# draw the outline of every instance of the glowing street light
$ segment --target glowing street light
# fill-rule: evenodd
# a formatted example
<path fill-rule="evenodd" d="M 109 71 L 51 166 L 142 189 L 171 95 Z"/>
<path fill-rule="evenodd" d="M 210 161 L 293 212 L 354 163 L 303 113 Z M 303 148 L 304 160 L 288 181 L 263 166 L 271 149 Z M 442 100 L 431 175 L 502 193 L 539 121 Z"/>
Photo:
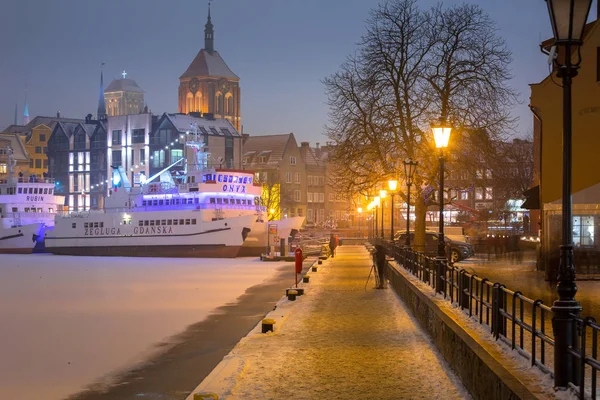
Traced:
<path fill-rule="evenodd" d="M 444 236 L 444 221 L 443 217 L 444 197 L 443 195 L 444 191 L 444 149 L 448 147 L 449 138 L 452 128 L 446 124 L 445 118 L 443 118 L 439 124 L 432 125 L 432 129 L 436 146 L 440 151 L 439 161 L 440 163 L 440 176 L 439 199 L 439 226 L 438 249 L 438 258 L 445 258 L 446 256 Z"/>
<path fill-rule="evenodd" d="M 388 186 L 390 191 L 391 201 L 391 217 L 390 240 L 394 242 L 394 200 L 395 192 L 397 188 L 398 182 L 397 180 L 389 180 L 388 182 Z"/>

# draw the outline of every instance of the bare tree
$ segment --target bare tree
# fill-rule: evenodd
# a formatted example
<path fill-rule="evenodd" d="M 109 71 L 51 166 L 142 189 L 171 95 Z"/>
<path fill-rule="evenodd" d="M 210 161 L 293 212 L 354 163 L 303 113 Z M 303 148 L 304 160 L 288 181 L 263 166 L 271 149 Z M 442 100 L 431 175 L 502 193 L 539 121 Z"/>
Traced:
<path fill-rule="evenodd" d="M 330 124 L 327 129 L 328 137 L 335 142 L 337 151 L 332 155 L 338 167 L 337 175 L 343 177 L 347 191 L 369 195 L 377 191 L 377 185 L 391 176 L 398 176 L 401 169 L 399 160 L 410 157 L 419 161 L 416 180 L 417 243 L 423 242 L 426 206 L 433 203 L 431 194 L 438 183 L 438 162 L 429 125 L 435 119 L 441 118 L 451 123 L 453 130 L 450 152 L 470 152 L 477 143 L 470 133 L 483 130 L 492 139 L 499 139 L 513 122 L 509 116 L 509 108 L 516 100 L 516 93 L 506 84 L 509 78 L 508 65 L 512 57 L 503 40 L 497 36 L 493 22 L 478 6 L 467 4 L 445 8 L 439 5 L 429 10 L 419 10 L 417 0 L 387 0 L 371 11 L 364 36 L 355 55 L 349 57 L 337 72 L 324 80 L 328 99 Z"/>

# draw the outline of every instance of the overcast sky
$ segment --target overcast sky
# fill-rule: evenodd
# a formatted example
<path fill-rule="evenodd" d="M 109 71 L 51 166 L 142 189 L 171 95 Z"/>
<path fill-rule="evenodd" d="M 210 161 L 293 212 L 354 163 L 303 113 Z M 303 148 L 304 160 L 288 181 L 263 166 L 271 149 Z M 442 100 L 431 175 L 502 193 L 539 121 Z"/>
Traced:
<path fill-rule="evenodd" d="M 59 109 L 64 117 L 83 117 L 89 113 L 96 114 L 101 61 L 105 63 L 105 86 L 125 69 L 145 92 L 146 102 L 154 113 L 177 112 L 178 79 L 204 44 L 204 26 L 207 15 L 207 0 L 2 0 L 0 7 L 0 130 L 13 122 L 15 102 L 18 102 L 20 124 L 27 86 L 30 116 L 55 114 Z M 364 30 L 364 21 L 378 0 L 215 0 L 212 5 L 212 20 L 215 27 L 215 46 L 231 69 L 241 78 L 242 102 L 242 121 L 244 132 L 257 135 L 294 132 L 299 141 L 324 142 L 323 127 L 327 122 L 326 99 L 321 79 L 336 71 L 347 55 L 353 53 Z M 544 0 L 473 0 L 492 16 L 514 54 L 512 86 L 521 93 L 521 104 L 513 108 L 514 116 L 520 118 L 519 130 L 522 136 L 531 132 L 532 120 L 528 107 L 529 83 L 539 82 L 548 72 L 546 57 L 539 52 L 539 40 L 550 37 L 551 30 Z M 418 0 L 422 8 L 434 5 L 435 0 Z M 447 5 L 461 2 L 445 1 Z"/>

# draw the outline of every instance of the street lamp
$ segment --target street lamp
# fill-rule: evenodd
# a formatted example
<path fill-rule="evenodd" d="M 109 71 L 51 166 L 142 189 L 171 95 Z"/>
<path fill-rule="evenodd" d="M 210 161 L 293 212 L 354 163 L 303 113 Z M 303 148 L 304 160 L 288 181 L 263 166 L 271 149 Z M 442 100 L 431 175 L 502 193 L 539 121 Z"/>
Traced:
<path fill-rule="evenodd" d="M 384 190 L 380 190 L 381 206 L 381 237 L 383 240 L 385 236 L 384 233 L 384 208 L 383 199 L 385 199 L 387 194 L 388 193 Z"/>
<path fill-rule="evenodd" d="M 444 224 L 443 215 L 444 199 L 443 195 L 444 191 L 444 149 L 448 147 L 449 138 L 452 128 L 446 124 L 445 119 L 442 119 L 439 124 L 434 124 L 432 127 L 436 148 L 440 149 L 440 154 L 439 158 L 440 166 L 440 176 L 439 199 L 439 220 L 438 255 L 439 258 L 445 258 L 446 256 L 444 237 Z"/>
<path fill-rule="evenodd" d="M 576 341 L 574 319 L 570 316 L 580 314 L 581 306 L 574 298 L 577 291 L 572 238 L 572 118 L 571 90 L 572 78 L 576 76 L 581 60 L 579 48 L 583 43 L 583 34 L 591 5 L 592 0 L 546 0 L 548 8 L 555 41 L 554 45 L 559 48 L 558 56 L 554 61 L 557 67 L 557 77 L 562 78 L 563 96 L 563 112 L 562 175 L 563 179 L 562 196 L 562 243 L 560 247 L 560 259 L 557 277 L 557 290 L 559 297 L 552 305 L 553 317 L 552 321 L 555 340 L 554 353 L 554 385 L 560 388 L 567 389 L 569 382 L 575 383 L 575 360 L 569 353 L 570 347 L 574 346 Z M 572 62 L 572 54 L 578 54 L 577 62 Z"/>
<path fill-rule="evenodd" d="M 360 222 L 361 214 L 363 210 L 361 207 L 358 207 L 357 211 L 358 213 L 358 231 L 359 237 L 361 237 Z"/>
<path fill-rule="evenodd" d="M 407 159 L 403 161 L 404 166 L 404 170 L 406 178 L 407 186 L 407 207 L 406 230 L 406 241 L 405 243 L 406 247 L 410 247 L 410 190 L 412 183 L 413 178 L 418 162 L 414 161 L 411 159 Z"/>
<path fill-rule="evenodd" d="M 374 218 L 373 217 L 373 213 L 371 210 L 373 209 L 373 204 L 372 202 L 368 204 L 367 209 L 369 211 L 371 211 L 371 218 L 371 222 L 369 226 L 369 230 L 368 234 L 370 239 L 372 237 L 373 225 Z"/>
<path fill-rule="evenodd" d="M 390 191 L 391 201 L 391 219 L 390 240 L 394 242 L 394 198 L 395 192 L 397 188 L 397 184 L 398 184 L 397 180 L 389 180 L 388 182 L 388 186 Z"/>
<path fill-rule="evenodd" d="M 380 198 L 379 196 L 375 196 L 373 201 L 375 208 L 375 226 L 374 237 L 377 237 L 378 233 L 378 208 L 380 204 Z"/>

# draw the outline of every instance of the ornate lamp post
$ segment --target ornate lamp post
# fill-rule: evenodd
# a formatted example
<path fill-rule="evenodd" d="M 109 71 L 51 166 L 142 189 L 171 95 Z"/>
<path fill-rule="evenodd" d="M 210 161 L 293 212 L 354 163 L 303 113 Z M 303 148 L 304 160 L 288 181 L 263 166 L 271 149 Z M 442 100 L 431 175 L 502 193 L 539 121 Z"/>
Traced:
<path fill-rule="evenodd" d="M 444 191 L 444 149 L 447 148 L 451 131 L 451 127 L 446 124 L 445 119 L 443 119 L 440 123 L 432 126 L 432 129 L 436 146 L 440 151 L 439 161 L 440 163 L 440 176 L 439 199 L 439 220 L 438 255 L 439 258 L 445 258 L 446 256 L 444 236 L 444 221 L 443 217 L 444 197 L 443 195 Z"/>
<path fill-rule="evenodd" d="M 379 196 L 381 200 L 381 238 L 383 239 L 385 238 L 384 231 L 384 206 L 383 201 L 386 197 L 387 193 L 385 190 L 380 190 L 380 196 Z"/>
<path fill-rule="evenodd" d="M 404 166 L 404 170 L 406 178 L 407 186 L 407 206 L 406 229 L 406 241 L 405 243 L 406 247 L 410 247 L 410 191 L 414 174 L 415 173 L 418 162 L 414 161 L 411 159 L 407 159 L 403 161 Z"/>
<path fill-rule="evenodd" d="M 560 248 L 560 259 L 557 277 L 557 290 L 559 297 L 552 305 L 553 317 L 552 322 L 555 339 L 554 368 L 554 383 L 556 387 L 566 389 L 569 382 L 575 382 L 575 360 L 569 353 L 569 348 L 576 343 L 575 322 L 570 315 L 577 314 L 581 311 L 581 305 L 574 299 L 577 291 L 572 239 L 572 173 L 571 169 L 572 161 L 572 121 L 571 88 L 572 78 L 576 76 L 581 60 L 579 48 L 583 43 L 583 33 L 591 5 L 592 0 L 546 0 L 555 40 L 555 44 L 558 48 L 558 58 L 554 61 L 557 68 L 557 77 L 562 78 L 563 96 L 563 141 L 562 145 L 563 155 L 562 175 L 563 179 L 562 196 L 562 244 Z M 578 54 L 577 62 L 572 61 L 573 54 Z"/>
<path fill-rule="evenodd" d="M 375 230 L 374 237 L 377 237 L 378 235 L 378 211 L 380 203 L 380 198 L 379 196 L 375 196 L 373 202 L 375 209 Z"/>
<path fill-rule="evenodd" d="M 397 180 L 389 180 L 388 182 L 388 186 L 390 191 L 391 203 L 391 221 L 390 236 L 390 240 L 394 242 L 394 197 L 398 182 Z"/>
<path fill-rule="evenodd" d="M 361 236 L 360 223 L 361 216 L 363 209 L 360 207 L 359 206 L 357 210 L 358 214 L 358 231 L 359 237 Z"/>
<path fill-rule="evenodd" d="M 367 207 L 367 211 L 370 211 L 371 213 L 369 228 L 369 232 L 368 233 L 370 238 L 372 237 L 373 227 L 373 220 L 374 222 L 373 214 L 373 210 L 372 212 L 373 206 L 373 202 L 369 203 Z"/>

